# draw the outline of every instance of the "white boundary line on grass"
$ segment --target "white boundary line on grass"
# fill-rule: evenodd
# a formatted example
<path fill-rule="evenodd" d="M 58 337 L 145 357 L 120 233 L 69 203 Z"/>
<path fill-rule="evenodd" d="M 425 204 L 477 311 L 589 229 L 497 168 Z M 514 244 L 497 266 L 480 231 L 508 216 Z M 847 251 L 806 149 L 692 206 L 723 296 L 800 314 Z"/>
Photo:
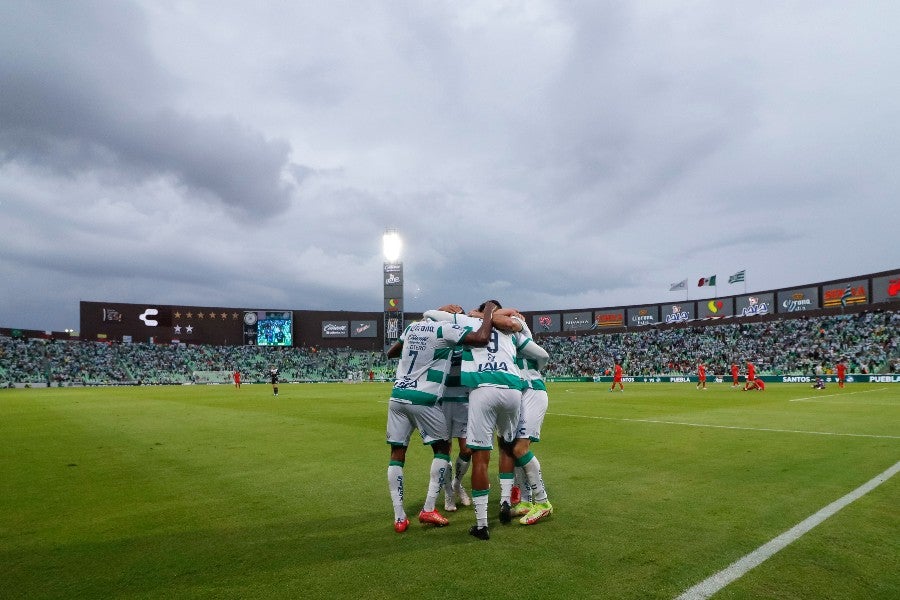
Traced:
<path fill-rule="evenodd" d="M 841 498 L 833 502 L 806 519 L 710 577 L 682 593 L 676 600 L 705 600 L 759 565 L 821 523 L 848 505 L 884 483 L 900 471 L 900 460 L 893 466 Z"/>
<path fill-rule="evenodd" d="M 547 412 L 548 415 L 589 419 L 634 422 L 675 425 L 694 427 L 713 428 L 736 430 L 758 431 L 784 433 L 796 433 L 814 435 L 889 439 L 900 439 L 900 436 L 890 435 L 866 434 L 827 432 L 804 430 L 797 430 L 735 426 L 694 423 L 648 419 L 626 418 L 580 415 L 563 413 Z"/>
<path fill-rule="evenodd" d="M 867 390 L 852 392 L 831 394 L 816 396 L 807 397 L 789 400 L 790 402 L 811 401 L 817 400 L 821 398 L 844 396 L 866 393 L 877 391 L 887 390 L 889 388 L 876 388 L 878 389 Z"/>

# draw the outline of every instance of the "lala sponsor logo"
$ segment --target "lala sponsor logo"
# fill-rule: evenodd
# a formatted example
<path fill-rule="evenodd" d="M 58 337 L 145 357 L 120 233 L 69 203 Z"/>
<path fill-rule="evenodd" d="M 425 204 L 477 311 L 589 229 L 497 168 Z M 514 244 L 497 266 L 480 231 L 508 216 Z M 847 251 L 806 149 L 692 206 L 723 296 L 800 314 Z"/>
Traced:
<path fill-rule="evenodd" d="M 769 307 L 767 302 L 760 302 L 758 298 L 752 296 L 748 298 L 748 306 L 741 309 L 741 316 L 750 316 L 766 314 L 769 312 Z"/>
<path fill-rule="evenodd" d="M 687 321 L 690 319 L 689 314 L 685 311 L 683 311 L 681 305 L 672 305 L 672 313 L 665 316 L 665 323 L 677 323 Z"/>

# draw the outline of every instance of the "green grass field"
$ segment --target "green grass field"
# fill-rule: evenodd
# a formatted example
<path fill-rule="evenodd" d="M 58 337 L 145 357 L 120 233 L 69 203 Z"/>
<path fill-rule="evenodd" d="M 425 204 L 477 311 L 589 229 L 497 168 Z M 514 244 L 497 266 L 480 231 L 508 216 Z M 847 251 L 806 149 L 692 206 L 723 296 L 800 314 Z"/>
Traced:
<path fill-rule="evenodd" d="M 704 393 L 687 384 L 627 384 L 625 393 L 607 393 L 607 384 L 552 384 L 543 441 L 535 446 L 555 510 L 551 519 L 530 527 L 496 522 L 497 491 L 491 496 L 491 541 L 482 542 L 466 534 L 475 517 L 471 507 L 459 509 L 446 529 L 427 528 L 414 521 L 404 535 L 394 533 L 386 477 L 389 450 L 384 440 L 388 384 L 284 384 L 277 399 L 266 385 L 83 389 L 0 390 L 0 597 L 5 598 L 578 598 L 671 599 L 900 462 L 900 385 L 856 384 L 817 392 L 802 384 L 771 384 L 764 393 L 733 391 L 728 384 L 714 384 Z M 894 476 L 716 594 L 714 598 L 900 598 L 900 478 Z M 406 462 L 406 508 L 412 518 L 424 499 L 431 453 L 415 438 Z"/>

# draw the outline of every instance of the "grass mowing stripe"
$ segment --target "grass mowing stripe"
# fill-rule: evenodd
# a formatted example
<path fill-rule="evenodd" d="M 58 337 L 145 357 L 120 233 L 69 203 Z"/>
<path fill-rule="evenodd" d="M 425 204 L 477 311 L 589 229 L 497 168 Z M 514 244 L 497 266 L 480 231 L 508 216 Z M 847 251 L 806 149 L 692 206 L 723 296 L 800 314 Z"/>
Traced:
<path fill-rule="evenodd" d="M 646 423 L 676 425 L 694 427 L 741 430 L 786 433 L 796 433 L 814 435 L 869 438 L 892 439 L 900 439 L 900 436 L 872 434 L 865 434 L 845 433 L 769 428 L 763 428 L 694 423 L 662 420 L 582 415 L 569 414 L 565 413 L 555 413 L 547 412 L 548 415 L 576 418 Z"/>
<path fill-rule="evenodd" d="M 791 402 L 811 401 L 829 397 L 844 396 L 866 393 L 878 391 L 884 391 L 889 388 L 878 388 L 876 389 L 866 390 L 853 392 L 830 394 L 788 400 Z"/>
<path fill-rule="evenodd" d="M 676 600 L 702 600 L 708 598 L 748 572 L 848 505 L 884 483 L 900 471 L 900 460 L 893 466 L 841 498 L 833 502 L 795 526 L 705 580 L 682 593 Z"/>

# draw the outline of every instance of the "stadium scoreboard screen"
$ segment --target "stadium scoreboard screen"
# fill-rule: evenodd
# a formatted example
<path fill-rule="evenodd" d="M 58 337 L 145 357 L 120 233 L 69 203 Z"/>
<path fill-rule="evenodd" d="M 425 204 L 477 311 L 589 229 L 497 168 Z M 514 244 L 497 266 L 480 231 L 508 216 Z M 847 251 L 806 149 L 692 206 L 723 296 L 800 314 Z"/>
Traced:
<path fill-rule="evenodd" d="M 268 346 L 293 346 L 293 311 L 270 311 L 256 310 L 244 312 L 244 333 L 245 345 Z"/>

